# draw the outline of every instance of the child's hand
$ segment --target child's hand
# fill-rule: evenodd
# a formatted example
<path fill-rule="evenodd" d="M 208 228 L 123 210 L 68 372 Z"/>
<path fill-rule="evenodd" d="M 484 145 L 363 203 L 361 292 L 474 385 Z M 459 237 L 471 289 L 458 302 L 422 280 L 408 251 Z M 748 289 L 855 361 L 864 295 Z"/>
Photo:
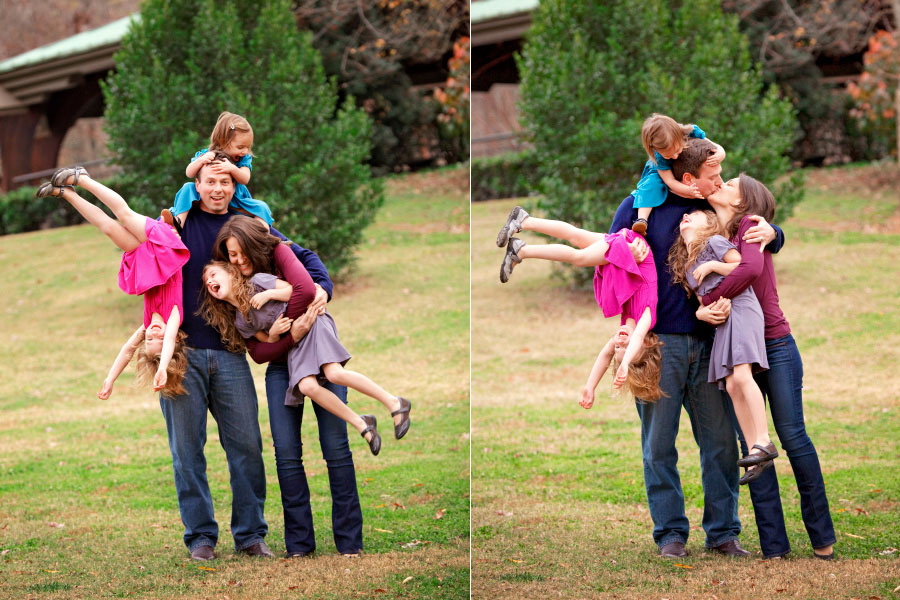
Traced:
<path fill-rule="evenodd" d="M 208 151 L 202 155 L 201 156 L 198 160 L 201 160 L 205 162 L 205 163 L 209 163 L 213 161 L 215 157 L 215 153 L 211 151 Z"/>
<path fill-rule="evenodd" d="M 591 408 L 594 402 L 594 391 L 587 386 L 582 389 L 580 404 L 583 408 L 587 409 Z"/>
<path fill-rule="evenodd" d="M 113 382 L 108 379 L 105 379 L 102 386 L 101 390 L 97 393 L 97 397 L 102 400 L 107 400 L 110 396 L 112 392 L 113 388 Z"/>
<path fill-rule="evenodd" d="M 618 369 L 613 383 L 613 388 L 617 389 L 621 388 L 624 384 L 627 378 L 629 367 L 628 369 L 628 365 L 623 363 Z"/>
<path fill-rule="evenodd" d="M 234 164 L 229 161 L 223 159 L 218 161 L 214 161 L 210 163 L 212 171 L 217 174 L 234 174 L 232 173 L 238 169 Z"/>
<path fill-rule="evenodd" d="M 153 389 L 155 392 L 161 390 L 165 385 L 167 381 L 167 373 L 165 369 L 159 368 L 154 377 L 154 385 Z"/>
<path fill-rule="evenodd" d="M 705 197 L 703 195 L 701 192 L 696 184 L 697 183 L 692 182 L 691 184 L 687 186 L 691 195 L 690 197 L 701 199 Z"/>
<path fill-rule="evenodd" d="M 251 306 L 255 309 L 259 309 L 266 304 L 269 300 L 269 290 L 265 290 L 256 294 L 251 298 L 250 302 Z"/>
<path fill-rule="evenodd" d="M 697 281 L 699 286 L 702 282 L 705 277 L 713 272 L 713 268 L 712 262 L 714 261 L 709 261 L 699 266 L 693 271 L 692 275 Z"/>
<path fill-rule="evenodd" d="M 285 333 L 291 329 L 292 319 L 285 318 L 283 312 L 275 321 L 268 331 L 270 342 L 274 342 L 280 339 L 281 334 Z"/>
<path fill-rule="evenodd" d="M 714 167 L 718 165 L 722 162 L 722 158 L 721 158 L 716 154 L 712 154 L 705 162 L 706 166 Z"/>

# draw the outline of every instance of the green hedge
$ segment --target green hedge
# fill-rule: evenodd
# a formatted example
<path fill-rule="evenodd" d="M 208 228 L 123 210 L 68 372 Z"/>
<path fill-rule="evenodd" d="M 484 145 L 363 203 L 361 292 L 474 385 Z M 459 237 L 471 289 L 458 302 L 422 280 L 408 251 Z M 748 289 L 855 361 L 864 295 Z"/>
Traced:
<path fill-rule="evenodd" d="M 475 158 L 470 161 L 471 171 L 471 201 L 479 201 L 501 198 L 520 197 L 535 193 L 536 189 L 538 164 L 537 156 L 533 150 L 524 151 L 483 158 Z"/>
<path fill-rule="evenodd" d="M 38 186 L 34 185 L 16 189 L 0 197 L 0 235 L 5 235 L 77 224 L 85 221 L 68 202 L 59 197 L 36 198 L 34 194 Z M 121 183 L 118 178 L 111 178 L 102 182 L 108 187 L 122 193 L 119 187 Z M 79 195 L 106 209 L 93 195 L 83 189 L 79 189 Z"/>

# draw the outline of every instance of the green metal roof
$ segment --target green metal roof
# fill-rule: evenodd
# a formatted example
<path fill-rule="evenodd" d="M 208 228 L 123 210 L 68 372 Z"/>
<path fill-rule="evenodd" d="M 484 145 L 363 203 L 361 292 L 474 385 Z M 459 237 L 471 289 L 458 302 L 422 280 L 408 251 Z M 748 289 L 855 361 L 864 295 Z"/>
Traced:
<path fill-rule="evenodd" d="M 128 30 L 132 19 L 140 20 L 139 12 L 93 30 L 83 32 L 29 51 L 0 62 L 0 74 L 28 66 L 38 64 L 60 58 L 84 53 L 101 47 L 118 44 Z"/>
<path fill-rule="evenodd" d="M 521 13 L 530 12 L 537 8 L 539 4 L 539 0 L 482 0 L 472 2 L 470 6 L 470 19 L 472 24 Z"/>

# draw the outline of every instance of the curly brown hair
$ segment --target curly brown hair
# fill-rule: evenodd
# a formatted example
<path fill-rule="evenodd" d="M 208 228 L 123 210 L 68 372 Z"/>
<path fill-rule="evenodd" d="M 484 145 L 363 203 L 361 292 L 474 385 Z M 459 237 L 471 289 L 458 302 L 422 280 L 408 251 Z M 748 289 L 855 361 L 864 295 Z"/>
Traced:
<path fill-rule="evenodd" d="M 670 248 L 667 259 L 668 268 L 672 275 L 673 282 L 682 284 L 689 297 L 693 290 L 689 286 L 686 274 L 693 266 L 702 251 L 706 248 L 709 238 L 722 232 L 715 212 L 708 210 L 702 211 L 706 217 L 706 225 L 697 230 L 695 237 L 690 243 L 686 244 L 680 236 Z"/>
<path fill-rule="evenodd" d="M 171 397 L 186 393 L 183 382 L 188 366 L 185 341 L 187 334 L 179 330 L 176 336 L 175 347 L 173 355 L 166 370 L 167 376 L 166 384 L 161 390 L 165 395 Z M 153 356 L 147 352 L 143 339 L 141 339 L 136 351 L 136 362 L 137 382 L 141 385 L 153 385 L 153 381 L 160 364 L 160 355 Z"/>
<path fill-rule="evenodd" d="M 661 389 L 659 385 L 661 373 L 661 350 L 663 343 L 653 331 L 647 333 L 644 339 L 644 347 L 642 352 L 631 362 L 625 384 L 637 401 L 647 403 L 652 403 L 667 395 Z M 619 364 L 614 355 L 613 360 L 613 373 L 618 370 Z"/>
<path fill-rule="evenodd" d="M 234 237 L 253 269 L 253 273 L 274 273 L 274 250 L 279 244 L 284 243 L 291 244 L 271 234 L 268 228 L 256 219 L 239 216 L 234 216 L 223 225 L 215 241 L 213 251 L 215 260 L 229 262 L 229 256 L 226 244 L 229 238 Z"/>
<path fill-rule="evenodd" d="M 207 270 L 214 267 L 222 268 L 232 279 L 233 294 L 238 304 L 237 308 L 230 303 L 213 297 L 204 284 L 201 290 L 201 304 L 196 314 L 203 317 L 206 322 L 220 333 L 221 339 L 227 350 L 234 352 L 241 352 L 245 350 L 244 340 L 238 331 L 235 322 L 236 313 L 239 309 L 246 319 L 251 308 L 250 301 L 256 290 L 252 282 L 241 274 L 237 267 L 225 261 L 211 261 L 203 268 L 202 277 L 205 282 Z"/>

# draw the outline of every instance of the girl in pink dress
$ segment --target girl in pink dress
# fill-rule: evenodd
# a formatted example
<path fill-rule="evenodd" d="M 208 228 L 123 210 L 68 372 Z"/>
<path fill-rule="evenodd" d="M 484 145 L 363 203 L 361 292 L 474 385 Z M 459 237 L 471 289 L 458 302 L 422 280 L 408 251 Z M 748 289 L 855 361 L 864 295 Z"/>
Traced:
<path fill-rule="evenodd" d="M 531 217 L 520 207 L 514 207 L 497 237 L 497 246 L 508 247 L 501 268 L 501 283 L 507 282 L 515 265 L 526 259 L 535 258 L 569 263 L 578 266 L 595 266 L 594 283 L 595 297 L 605 317 L 621 315 L 621 327 L 600 352 L 582 392 L 580 404 L 586 409 L 592 407 L 596 387 L 611 362 L 616 372 L 613 387 L 618 389 L 625 385 L 639 400 L 653 402 L 662 396 L 659 386 L 662 344 L 650 329 L 655 325 L 658 292 L 655 263 L 648 244 L 640 235 L 627 228 L 613 234 L 591 232 L 561 221 Z M 560 244 L 530 245 L 511 235 L 522 230 L 534 231 L 566 240 L 578 248 Z"/>
<path fill-rule="evenodd" d="M 187 365 L 184 343 L 185 333 L 178 331 L 183 317 L 181 268 L 189 259 L 189 252 L 173 229 L 165 224 L 134 212 L 119 194 L 91 178 L 83 167 L 59 169 L 50 180 L 39 187 L 37 197 L 62 196 L 87 220 L 103 232 L 124 252 L 118 276 L 119 287 L 128 294 L 145 296 L 143 322 L 121 349 L 97 395 L 103 400 L 109 397 L 116 379 L 137 351 L 137 369 L 139 381 L 153 383 L 153 389 L 171 396 L 184 393 L 182 382 Z M 110 208 L 118 220 L 111 219 L 103 210 L 79 196 L 74 189 L 75 184 L 81 186 Z"/>

